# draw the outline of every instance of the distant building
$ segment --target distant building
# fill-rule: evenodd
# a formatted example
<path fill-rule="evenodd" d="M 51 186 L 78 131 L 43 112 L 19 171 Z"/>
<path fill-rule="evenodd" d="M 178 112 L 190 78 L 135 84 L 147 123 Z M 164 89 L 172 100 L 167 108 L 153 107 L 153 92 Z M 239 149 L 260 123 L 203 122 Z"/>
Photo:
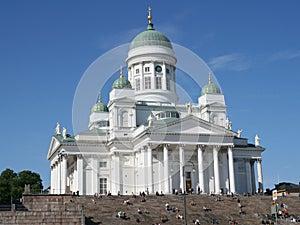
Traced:
<path fill-rule="evenodd" d="M 291 195 L 289 194 L 295 195 L 299 195 L 300 193 L 300 184 L 295 184 L 287 182 L 280 182 L 282 183 L 275 184 L 275 188 L 273 188 L 279 192 L 277 193 L 281 193 L 287 195 Z"/>
<path fill-rule="evenodd" d="M 263 182 L 261 161 L 264 148 L 260 146 L 258 135 L 254 144 L 249 144 L 247 138 L 241 138 L 241 130 L 237 133 L 231 130 L 231 122 L 227 119 L 225 99 L 220 89 L 212 80 L 210 75 L 206 86 L 202 87 L 202 92 L 196 103 L 179 103 L 176 91 L 176 55 L 169 39 L 163 34 L 154 29 L 151 16 L 149 12 L 147 29 L 135 37 L 131 43 L 126 62 L 127 66 L 128 80 L 120 69 L 120 76 L 113 84 L 110 92 L 108 105 L 102 102 L 101 96 L 92 108 L 88 126 L 88 130 L 77 133 L 74 137 L 67 134 L 64 128 L 61 135 L 59 124 L 51 141 L 47 157 L 50 162 L 51 170 L 51 194 L 57 194 L 73 192 L 90 195 L 97 193 L 103 194 L 109 191 L 113 194 L 120 193 L 124 195 L 133 193 L 146 192 L 153 193 L 157 192 L 171 193 L 175 190 L 199 189 L 204 193 L 236 192 L 241 193 L 254 193 L 257 189 L 263 192 Z M 255 173 L 255 163 L 257 168 Z"/>

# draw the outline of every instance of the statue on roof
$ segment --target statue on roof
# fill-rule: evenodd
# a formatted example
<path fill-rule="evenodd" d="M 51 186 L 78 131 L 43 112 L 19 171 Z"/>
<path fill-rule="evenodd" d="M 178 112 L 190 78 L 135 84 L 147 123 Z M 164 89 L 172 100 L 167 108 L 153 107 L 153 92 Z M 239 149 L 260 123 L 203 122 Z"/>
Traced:
<path fill-rule="evenodd" d="M 260 146 L 260 138 L 256 133 L 255 140 L 255 144 L 256 148 L 258 146 Z"/>
<path fill-rule="evenodd" d="M 237 132 L 237 137 L 240 138 L 241 138 L 241 134 L 243 130 L 239 129 Z"/>
<path fill-rule="evenodd" d="M 191 114 L 192 112 L 192 104 L 190 102 L 186 104 L 188 114 Z"/>
<path fill-rule="evenodd" d="M 149 115 L 147 121 L 148 119 L 148 125 L 149 127 L 152 126 L 153 121 L 154 119 L 151 114 Z"/>
<path fill-rule="evenodd" d="M 60 135 L 61 134 L 60 131 L 60 124 L 57 122 L 55 130 L 56 131 L 56 135 Z"/>
<path fill-rule="evenodd" d="M 67 131 L 65 127 L 63 127 L 62 134 L 63 138 L 66 139 L 67 135 Z"/>
<path fill-rule="evenodd" d="M 232 123 L 227 116 L 225 123 L 225 128 L 229 130 L 232 130 Z"/>

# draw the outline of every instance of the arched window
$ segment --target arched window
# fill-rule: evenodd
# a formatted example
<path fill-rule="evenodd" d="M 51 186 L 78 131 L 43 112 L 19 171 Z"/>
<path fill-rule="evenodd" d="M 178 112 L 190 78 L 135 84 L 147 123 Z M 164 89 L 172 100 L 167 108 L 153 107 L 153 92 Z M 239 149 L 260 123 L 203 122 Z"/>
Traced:
<path fill-rule="evenodd" d="M 128 120 L 128 113 L 129 112 L 126 111 L 122 112 L 121 117 L 121 127 L 129 127 Z"/>

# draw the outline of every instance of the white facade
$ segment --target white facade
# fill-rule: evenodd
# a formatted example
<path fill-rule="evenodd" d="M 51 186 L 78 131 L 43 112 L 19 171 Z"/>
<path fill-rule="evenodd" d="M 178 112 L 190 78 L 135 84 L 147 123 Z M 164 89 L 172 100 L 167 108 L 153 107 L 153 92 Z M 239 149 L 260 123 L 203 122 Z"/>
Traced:
<path fill-rule="evenodd" d="M 172 193 L 176 190 L 200 189 L 204 193 L 255 193 L 258 187 L 263 192 L 262 164 L 261 164 L 263 148 L 258 145 L 249 144 L 247 139 L 238 137 L 237 133 L 232 131 L 226 115 L 226 108 L 224 96 L 210 80 L 205 90 L 199 98 L 197 103 L 184 104 L 178 102 L 178 97 L 176 93 L 176 57 L 170 43 L 163 43 L 166 37 L 154 30 L 149 16 L 148 29 L 137 37 L 133 42 L 126 61 L 128 70 L 128 80 L 132 86 L 122 86 L 125 79 L 121 73 L 119 83 L 114 86 L 109 95 L 109 102 L 106 110 L 103 103 L 99 99 L 99 107 L 92 111 L 88 126 L 89 130 L 81 132 L 72 137 L 60 134 L 59 127 L 57 133 L 53 136 L 47 156 L 51 167 L 51 194 L 57 194 L 77 192 L 81 194 L 92 195 L 96 193 L 104 194 L 108 192 L 115 194 L 119 193 L 124 195 L 146 191 L 151 194 L 157 192 Z"/>

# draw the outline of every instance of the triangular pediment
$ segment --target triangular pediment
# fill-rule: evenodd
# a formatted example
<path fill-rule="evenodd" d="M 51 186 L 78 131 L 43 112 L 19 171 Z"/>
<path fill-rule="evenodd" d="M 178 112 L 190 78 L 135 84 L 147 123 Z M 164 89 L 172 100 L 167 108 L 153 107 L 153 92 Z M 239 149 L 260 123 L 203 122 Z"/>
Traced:
<path fill-rule="evenodd" d="M 169 122 L 165 124 L 151 129 L 151 132 L 160 133 L 169 133 L 194 134 L 213 135 L 226 135 L 233 136 L 236 134 L 233 132 L 228 130 L 223 127 L 216 125 L 199 118 L 192 115 L 187 116 L 187 117 Z"/>
<path fill-rule="evenodd" d="M 51 142 L 48 150 L 47 159 L 49 160 L 53 154 L 54 154 L 61 144 L 54 135 L 51 140 Z"/>

